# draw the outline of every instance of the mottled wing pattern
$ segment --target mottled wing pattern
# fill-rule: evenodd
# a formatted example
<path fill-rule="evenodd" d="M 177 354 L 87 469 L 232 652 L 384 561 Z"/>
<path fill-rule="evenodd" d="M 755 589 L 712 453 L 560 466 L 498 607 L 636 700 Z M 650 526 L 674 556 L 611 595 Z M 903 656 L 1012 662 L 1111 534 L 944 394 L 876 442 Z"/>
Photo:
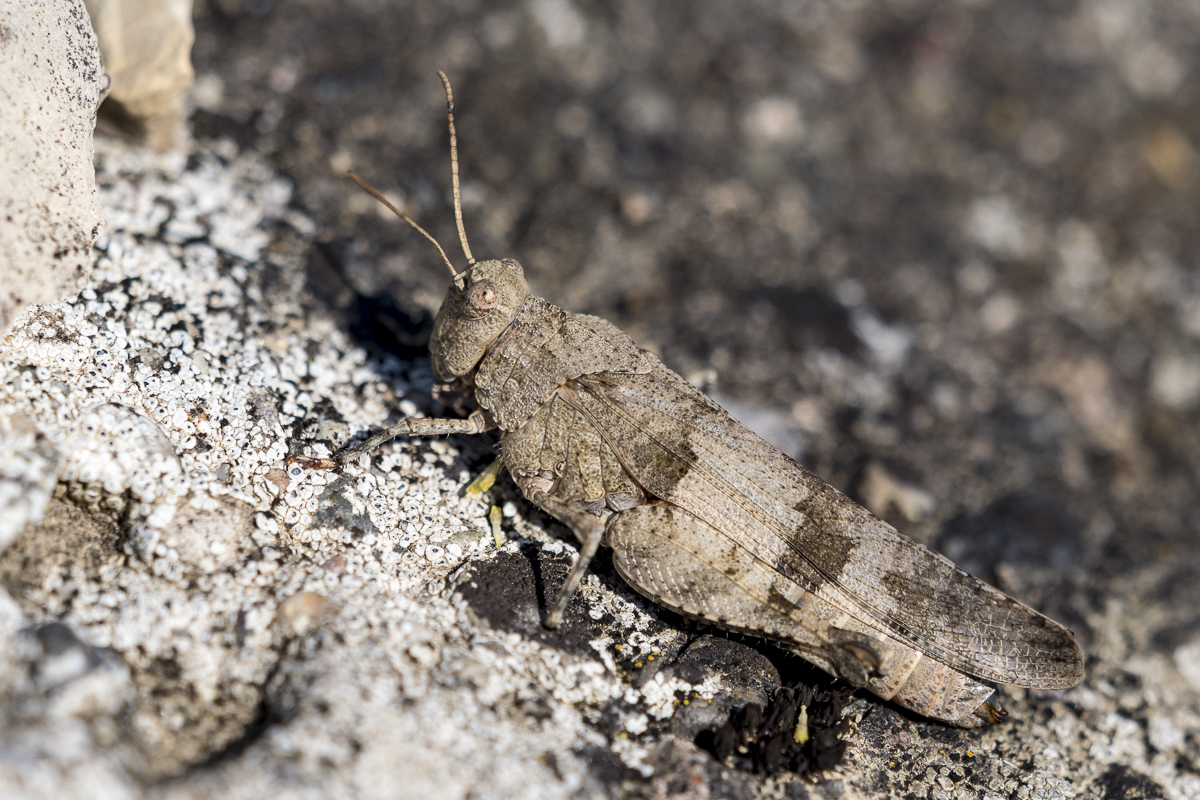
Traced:
<path fill-rule="evenodd" d="M 1047 689 L 1072 687 L 1082 679 L 1082 654 L 1070 633 L 1062 626 L 964 572 L 942 556 L 905 537 L 730 418 L 726 412 L 665 367 L 648 374 L 595 373 L 569 383 L 565 398 L 588 418 L 647 492 L 688 510 L 767 563 L 783 577 L 956 670 L 986 681 Z"/>

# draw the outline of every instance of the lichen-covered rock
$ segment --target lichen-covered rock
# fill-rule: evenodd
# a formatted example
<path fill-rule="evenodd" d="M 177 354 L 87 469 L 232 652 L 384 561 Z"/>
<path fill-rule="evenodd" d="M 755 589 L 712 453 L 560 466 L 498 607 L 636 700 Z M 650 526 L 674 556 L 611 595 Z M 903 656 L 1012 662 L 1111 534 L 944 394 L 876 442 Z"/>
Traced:
<path fill-rule="evenodd" d="M 78 291 L 86 281 L 91 264 L 91 246 L 104 220 L 96 187 L 93 166 L 93 134 L 97 109 L 106 82 L 94 33 L 81 0 L 38 0 L 28 3 L 6 3 L 0 6 L 0 165 L 0 336 L 4 335 L 25 307 Z"/>

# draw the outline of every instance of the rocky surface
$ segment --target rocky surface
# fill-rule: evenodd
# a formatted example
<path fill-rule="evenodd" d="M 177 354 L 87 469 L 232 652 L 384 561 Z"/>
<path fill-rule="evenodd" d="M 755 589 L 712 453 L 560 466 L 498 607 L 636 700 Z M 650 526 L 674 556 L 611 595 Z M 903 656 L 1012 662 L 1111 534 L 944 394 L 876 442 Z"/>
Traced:
<path fill-rule="evenodd" d="M 0 555 L 0 731 L 0 794 L 7 796 L 733 797 L 1200 798 L 1200 561 L 1196 525 L 1200 340 L 1193 61 L 1200 23 L 1191 3 L 1157 0 L 1137 14 L 1120 2 L 607 5 L 536 0 L 522 5 L 308 4 L 303 15 L 264 3 L 215 2 L 197 9 L 195 145 L 160 156 L 102 141 L 97 168 L 110 226 L 99 242 L 93 278 L 78 298 L 27 311 L 0 352 L 0 445 L 25 459 L 1 476 L 44 504 L 14 507 L 12 542 Z M 716 375 L 714 391 L 736 415 L 917 538 L 1076 630 L 1088 656 L 1088 679 L 1068 693 L 1006 692 L 1007 721 L 972 731 L 926 722 L 865 696 L 847 700 L 841 764 L 772 760 L 745 705 L 780 708 L 779 686 L 837 687 L 771 645 L 695 626 L 634 596 L 602 557 L 558 632 L 538 624 L 571 559 L 569 534 L 520 499 L 504 477 L 482 498 L 463 489 L 492 460 L 491 441 L 394 442 L 369 461 L 332 474 L 287 466 L 289 452 L 317 456 L 404 413 L 439 413 L 422 344 L 447 279 L 433 249 L 347 186 L 340 173 L 353 167 L 398 199 L 452 249 L 439 67 L 455 81 L 467 220 L 476 254 L 518 257 L 537 292 L 574 310 L 606 315 L 687 375 Z M 486 516 L 491 503 L 503 509 L 499 547 Z"/>
<path fill-rule="evenodd" d="M 104 219 L 92 169 L 94 121 L 102 92 L 107 86 L 97 42 L 81 0 L 47 0 L 31 6 L 7 2 L 0 6 L 0 253 L 0 336 L 4 335 L 24 307 L 77 292 L 85 283 L 91 263 L 91 246 Z"/>

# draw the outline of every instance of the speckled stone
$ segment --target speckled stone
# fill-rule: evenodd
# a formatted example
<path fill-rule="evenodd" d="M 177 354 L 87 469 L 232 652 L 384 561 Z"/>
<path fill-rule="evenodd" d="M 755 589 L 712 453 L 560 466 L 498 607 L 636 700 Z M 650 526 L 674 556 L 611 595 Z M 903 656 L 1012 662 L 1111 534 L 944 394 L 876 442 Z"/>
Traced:
<path fill-rule="evenodd" d="M 86 280 L 91 266 L 91 246 L 104 220 L 92 167 L 95 118 L 101 95 L 107 85 L 95 36 L 82 0 L 41 0 L 31 3 L 6 2 L 0 8 L 0 146 L 0 336 L 4 335 L 25 307 L 79 291 Z"/>

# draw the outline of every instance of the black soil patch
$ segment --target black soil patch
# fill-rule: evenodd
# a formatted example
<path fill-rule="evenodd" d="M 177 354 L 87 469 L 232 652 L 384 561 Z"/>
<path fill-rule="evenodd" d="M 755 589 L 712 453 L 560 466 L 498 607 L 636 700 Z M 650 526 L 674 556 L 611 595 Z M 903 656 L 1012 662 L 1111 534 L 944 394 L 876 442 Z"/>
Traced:
<path fill-rule="evenodd" d="M 821 690 L 802 684 L 794 684 L 779 688 L 766 708 L 752 703 L 733 711 L 723 725 L 697 734 L 695 743 L 721 761 L 742 770 L 770 774 L 790 771 L 801 775 L 829 770 L 841 762 L 845 754 L 850 723 L 842 718 L 842 708 L 852 693 L 849 688 Z M 802 709 L 805 722 L 800 721 Z"/>
<path fill-rule="evenodd" d="M 1106 800 L 1157 800 L 1168 797 L 1163 788 L 1150 777 L 1122 765 L 1112 765 L 1098 780 L 1095 788 L 1098 796 Z"/>
<path fill-rule="evenodd" d="M 525 543 L 518 552 L 505 551 L 488 560 L 475 563 L 456 588 L 475 613 L 487 621 L 495 629 L 519 633 L 529 638 L 561 650 L 591 656 L 595 654 L 588 642 L 603 635 L 603 620 L 594 620 L 588 615 L 584 592 L 578 592 L 568 605 L 561 625 L 555 630 L 545 629 L 543 622 L 574 562 L 574 553 L 550 554 L 531 543 Z"/>

